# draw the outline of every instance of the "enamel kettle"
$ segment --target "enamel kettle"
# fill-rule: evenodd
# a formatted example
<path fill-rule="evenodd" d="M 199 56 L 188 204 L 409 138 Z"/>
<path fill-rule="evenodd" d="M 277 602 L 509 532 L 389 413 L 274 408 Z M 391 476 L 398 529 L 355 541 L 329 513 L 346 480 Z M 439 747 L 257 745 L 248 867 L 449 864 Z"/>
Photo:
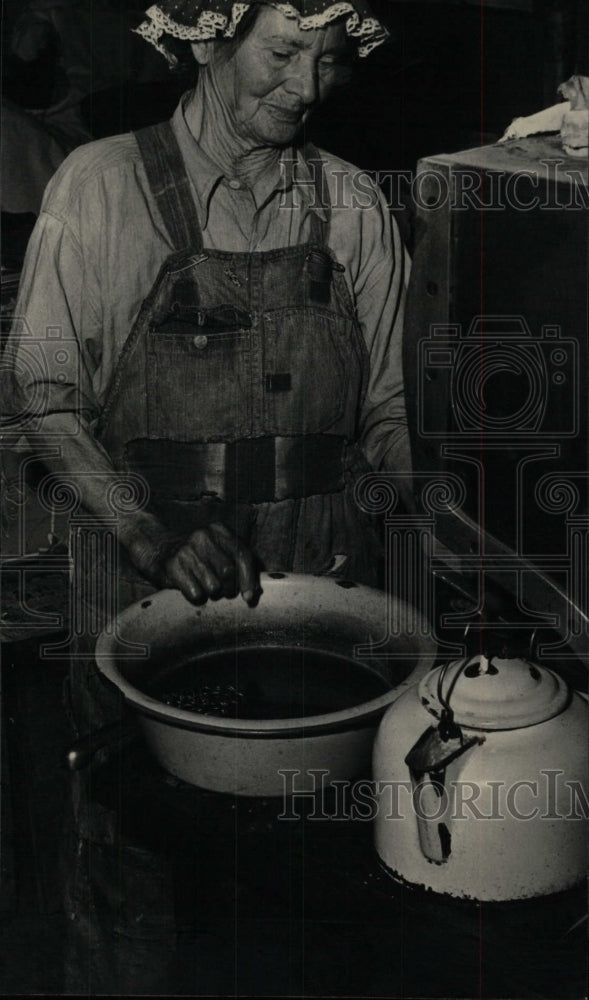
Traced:
<path fill-rule="evenodd" d="M 503 658 L 481 653 L 435 668 L 391 705 L 380 725 L 374 747 L 373 770 L 376 793 L 375 839 L 377 852 L 388 873 L 403 881 L 457 897 L 487 900 L 525 899 L 566 889 L 587 878 L 588 763 L 587 758 L 589 713 L 586 699 L 551 670 L 521 658 Z"/>

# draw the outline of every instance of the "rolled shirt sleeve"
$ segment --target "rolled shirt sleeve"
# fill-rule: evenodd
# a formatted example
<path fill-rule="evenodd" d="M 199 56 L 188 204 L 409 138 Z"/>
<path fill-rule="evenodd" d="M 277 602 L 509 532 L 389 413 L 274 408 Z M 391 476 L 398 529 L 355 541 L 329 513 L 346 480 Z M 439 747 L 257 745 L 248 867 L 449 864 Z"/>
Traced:
<path fill-rule="evenodd" d="M 101 413 L 118 359 L 141 304 L 151 288 L 160 267 L 172 248 L 165 239 L 149 194 L 136 143 L 130 134 L 81 146 L 66 159 L 48 185 L 39 217 L 28 246 L 15 311 L 15 318 L 3 360 L 2 415 L 21 413 L 30 428 L 32 409 L 38 415 L 74 411 L 92 426 Z"/>
<path fill-rule="evenodd" d="M 361 441 L 367 458 L 375 468 L 409 472 L 411 464 L 404 391 L 403 366 L 403 333 L 405 300 L 410 267 L 408 255 L 403 245 L 397 224 L 390 214 L 379 192 L 381 223 L 367 235 L 371 244 L 361 276 L 361 285 L 357 294 L 358 318 L 363 331 L 370 358 L 370 372 L 368 388 L 360 422 Z"/>
<path fill-rule="evenodd" d="M 359 441 L 368 461 L 376 470 L 411 472 L 411 456 L 405 404 L 403 370 L 403 335 L 404 311 L 410 264 L 396 221 L 392 217 L 383 194 L 364 171 L 330 157 L 327 153 L 327 176 L 333 203 L 330 243 L 338 259 L 344 265 L 370 362 L 367 390 L 359 422 Z"/>
<path fill-rule="evenodd" d="M 95 365 L 90 346 L 100 338 L 101 319 L 93 275 L 89 273 L 88 254 L 83 255 L 77 239 L 70 227 L 47 212 L 42 212 L 29 244 L 16 305 L 14 323 L 6 347 L 5 366 L 10 376 L 7 393 L 3 393 L 3 408 L 14 417 L 20 413 L 30 426 L 32 418 L 40 419 L 47 414 L 71 411 L 78 413 L 87 420 L 96 419 L 101 409 L 93 391 L 92 376 Z"/>

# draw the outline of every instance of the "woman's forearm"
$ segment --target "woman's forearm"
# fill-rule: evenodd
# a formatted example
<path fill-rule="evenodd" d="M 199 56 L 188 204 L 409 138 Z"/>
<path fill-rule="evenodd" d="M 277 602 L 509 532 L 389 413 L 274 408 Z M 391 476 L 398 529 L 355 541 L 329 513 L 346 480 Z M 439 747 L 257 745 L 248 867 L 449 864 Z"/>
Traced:
<path fill-rule="evenodd" d="M 126 504 L 126 511 L 117 511 L 119 541 L 125 546 L 136 569 L 155 586 L 179 588 L 188 600 L 199 603 L 209 597 L 228 596 L 241 592 L 247 603 L 255 603 L 259 582 L 255 561 L 249 549 L 222 524 L 211 524 L 195 530 L 186 538 L 169 530 L 138 501 L 136 505 Z M 108 455 L 79 417 L 73 412 L 52 413 L 42 419 L 30 437 L 31 443 L 54 448 L 57 439 L 60 444 L 60 454 L 45 461 L 52 471 L 74 480 L 79 491 L 81 505 L 99 520 L 112 518 L 113 510 L 108 498 L 112 489 L 124 481 L 124 474 L 118 473 Z"/>
<path fill-rule="evenodd" d="M 99 520 L 112 518 L 113 512 L 109 497 L 112 491 L 125 478 L 114 467 L 108 455 L 77 414 L 72 412 L 48 414 L 29 436 L 30 444 L 55 449 L 55 444 L 59 442 L 59 454 L 43 460 L 45 465 L 53 472 L 66 476 L 74 481 L 79 492 L 82 506 Z M 138 570 L 149 579 L 154 579 L 157 574 L 156 565 L 177 539 L 175 535 L 167 530 L 151 512 L 142 508 L 142 503 L 138 500 L 136 507 L 127 503 L 125 511 L 117 511 L 117 528 L 119 541 L 125 546 Z"/>

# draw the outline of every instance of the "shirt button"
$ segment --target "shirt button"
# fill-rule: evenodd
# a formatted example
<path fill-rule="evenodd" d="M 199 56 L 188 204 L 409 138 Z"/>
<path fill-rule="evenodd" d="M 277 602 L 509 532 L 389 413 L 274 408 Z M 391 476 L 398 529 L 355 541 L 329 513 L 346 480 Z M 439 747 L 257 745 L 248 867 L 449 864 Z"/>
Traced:
<path fill-rule="evenodd" d="M 203 334 L 199 334 L 194 336 L 193 341 L 194 346 L 199 350 L 203 350 L 207 346 L 208 340 L 207 336 Z"/>
<path fill-rule="evenodd" d="M 242 186 L 240 181 L 236 179 L 232 179 L 228 181 L 229 187 L 234 190 L 239 190 Z"/>

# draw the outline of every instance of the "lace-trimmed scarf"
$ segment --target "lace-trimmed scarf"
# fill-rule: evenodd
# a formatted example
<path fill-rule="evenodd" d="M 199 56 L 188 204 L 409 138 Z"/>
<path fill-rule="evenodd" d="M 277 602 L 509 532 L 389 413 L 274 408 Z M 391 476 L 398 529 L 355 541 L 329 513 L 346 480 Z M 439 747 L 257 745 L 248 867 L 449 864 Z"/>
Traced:
<path fill-rule="evenodd" d="M 366 0 L 292 0 L 285 2 L 279 0 L 250 0 L 244 3 L 233 0 L 163 0 L 146 10 L 146 18 L 135 31 L 165 56 L 171 66 L 177 65 L 177 59 L 166 43 L 166 35 L 185 41 L 201 41 L 219 37 L 232 38 L 239 21 L 254 3 L 264 2 L 278 10 L 287 17 L 296 19 L 301 30 L 321 28 L 335 20 L 344 17 L 347 34 L 357 43 L 358 56 L 365 56 L 388 38 L 388 31 L 373 15 Z"/>

